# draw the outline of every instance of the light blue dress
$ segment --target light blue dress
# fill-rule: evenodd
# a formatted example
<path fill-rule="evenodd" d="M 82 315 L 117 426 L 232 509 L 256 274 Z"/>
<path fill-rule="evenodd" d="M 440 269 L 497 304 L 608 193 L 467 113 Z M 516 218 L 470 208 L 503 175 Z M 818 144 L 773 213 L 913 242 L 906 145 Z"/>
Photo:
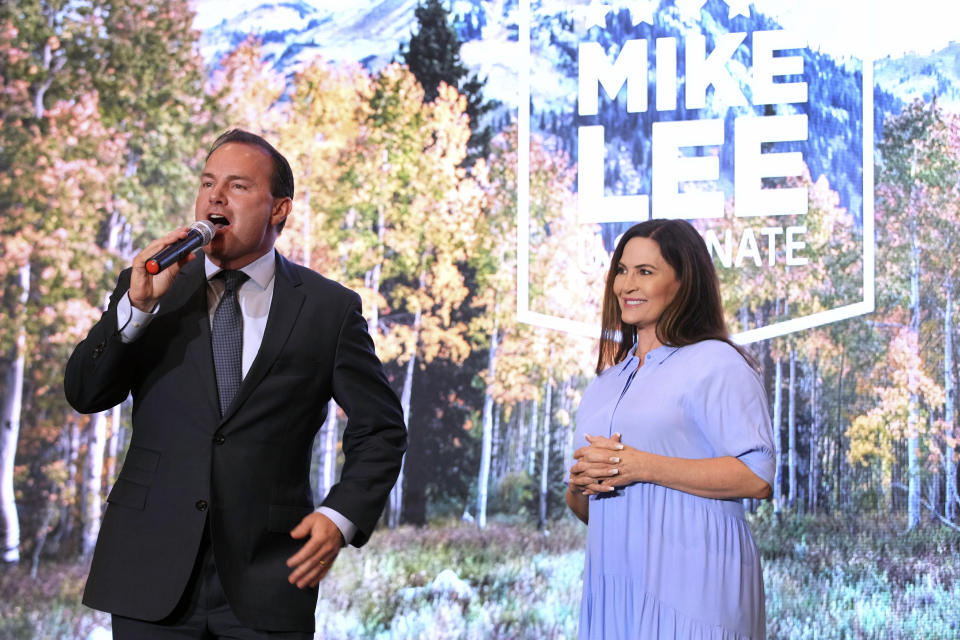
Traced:
<path fill-rule="evenodd" d="M 579 630 L 580 639 L 625 640 L 682 638 L 759 639 L 765 638 L 765 604 L 760 559 L 740 501 L 708 499 L 653 484 L 639 483 L 618 489 L 611 495 L 590 497 L 586 560 Z M 587 388 L 577 414 L 575 448 L 586 445 L 585 434 L 610 436 L 619 431 L 625 444 L 651 453 L 684 458 L 737 457 L 761 478 L 773 485 L 775 459 L 771 425 L 765 393 L 759 377 L 733 347 L 721 341 L 710 340 L 679 348 L 663 346 L 649 352 L 642 368 L 635 354 L 600 374 Z"/>

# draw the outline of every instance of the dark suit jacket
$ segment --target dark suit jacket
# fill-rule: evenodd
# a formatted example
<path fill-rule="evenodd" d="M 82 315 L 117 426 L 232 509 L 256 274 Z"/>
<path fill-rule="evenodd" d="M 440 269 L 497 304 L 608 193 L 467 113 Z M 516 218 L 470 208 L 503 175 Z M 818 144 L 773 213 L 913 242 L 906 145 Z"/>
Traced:
<path fill-rule="evenodd" d="M 196 557 L 207 518 L 218 572 L 235 614 L 250 628 L 313 631 L 317 589 L 298 589 L 287 582 L 290 570 L 284 562 L 304 544 L 288 534 L 313 508 L 309 477 L 312 444 L 332 396 L 349 417 L 343 437 L 344 464 L 341 477 L 323 503 L 349 518 L 359 529 L 352 543 L 360 547 L 370 536 L 398 474 L 407 439 L 401 409 L 376 357 L 356 293 L 277 255 L 275 287 L 262 345 L 235 399 L 221 420 L 212 357 L 203 259 L 187 264 L 159 304 L 158 315 L 134 343 L 122 344 L 117 328 L 116 304 L 129 288 L 130 270 L 122 272 L 106 312 L 71 356 L 64 375 L 67 400 L 80 412 L 97 412 L 114 406 L 133 393 L 133 435 L 122 469 L 109 497 L 84 595 L 85 605 L 145 621 L 167 617 L 182 595 Z"/>

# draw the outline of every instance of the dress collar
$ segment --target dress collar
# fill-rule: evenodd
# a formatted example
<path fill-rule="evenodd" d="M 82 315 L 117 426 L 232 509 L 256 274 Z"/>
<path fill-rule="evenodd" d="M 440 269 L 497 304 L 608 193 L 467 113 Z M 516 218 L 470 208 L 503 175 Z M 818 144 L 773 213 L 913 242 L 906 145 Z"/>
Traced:
<path fill-rule="evenodd" d="M 668 345 L 662 345 L 647 353 L 645 363 L 660 364 L 680 348 Z M 631 371 L 637 368 L 639 359 L 636 354 L 636 344 L 630 351 L 628 356 L 621 364 L 617 375 L 622 375 L 624 372 Z"/>

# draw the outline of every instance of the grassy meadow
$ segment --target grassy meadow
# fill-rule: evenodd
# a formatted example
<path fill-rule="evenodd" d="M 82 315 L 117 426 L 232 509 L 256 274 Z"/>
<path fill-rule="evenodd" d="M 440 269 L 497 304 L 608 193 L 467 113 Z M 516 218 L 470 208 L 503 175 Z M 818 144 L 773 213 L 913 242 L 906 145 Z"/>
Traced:
<path fill-rule="evenodd" d="M 545 534 L 528 525 L 495 520 L 482 532 L 470 523 L 448 522 L 426 527 L 379 531 L 362 550 L 345 549 L 323 584 L 317 613 L 318 639 L 558 639 L 575 637 L 580 597 L 585 528 L 570 518 L 561 518 Z M 960 637 L 960 533 L 935 523 L 907 533 L 902 519 L 869 517 L 841 519 L 824 517 L 786 517 L 779 523 L 765 506 L 750 520 L 764 559 L 769 639 L 954 639 Z M 79 605 L 85 566 L 41 563 L 34 579 L 27 565 L 0 572 L 0 639 L 92 639 L 108 638 L 109 617 Z"/>

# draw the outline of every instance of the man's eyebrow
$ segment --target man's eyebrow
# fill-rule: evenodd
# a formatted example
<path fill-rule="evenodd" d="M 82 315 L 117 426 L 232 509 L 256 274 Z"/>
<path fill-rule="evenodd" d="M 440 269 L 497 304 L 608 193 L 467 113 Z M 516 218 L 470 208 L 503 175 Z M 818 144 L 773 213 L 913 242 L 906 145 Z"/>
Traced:
<path fill-rule="evenodd" d="M 251 177 L 246 175 L 240 174 L 232 174 L 224 177 L 226 181 L 238 180 L 242 180 L 250 182 L 255 180 Z M 217 176 L 210 172 L 203 172 L 201 175 L 202 178 L 216 178 Z"/>

